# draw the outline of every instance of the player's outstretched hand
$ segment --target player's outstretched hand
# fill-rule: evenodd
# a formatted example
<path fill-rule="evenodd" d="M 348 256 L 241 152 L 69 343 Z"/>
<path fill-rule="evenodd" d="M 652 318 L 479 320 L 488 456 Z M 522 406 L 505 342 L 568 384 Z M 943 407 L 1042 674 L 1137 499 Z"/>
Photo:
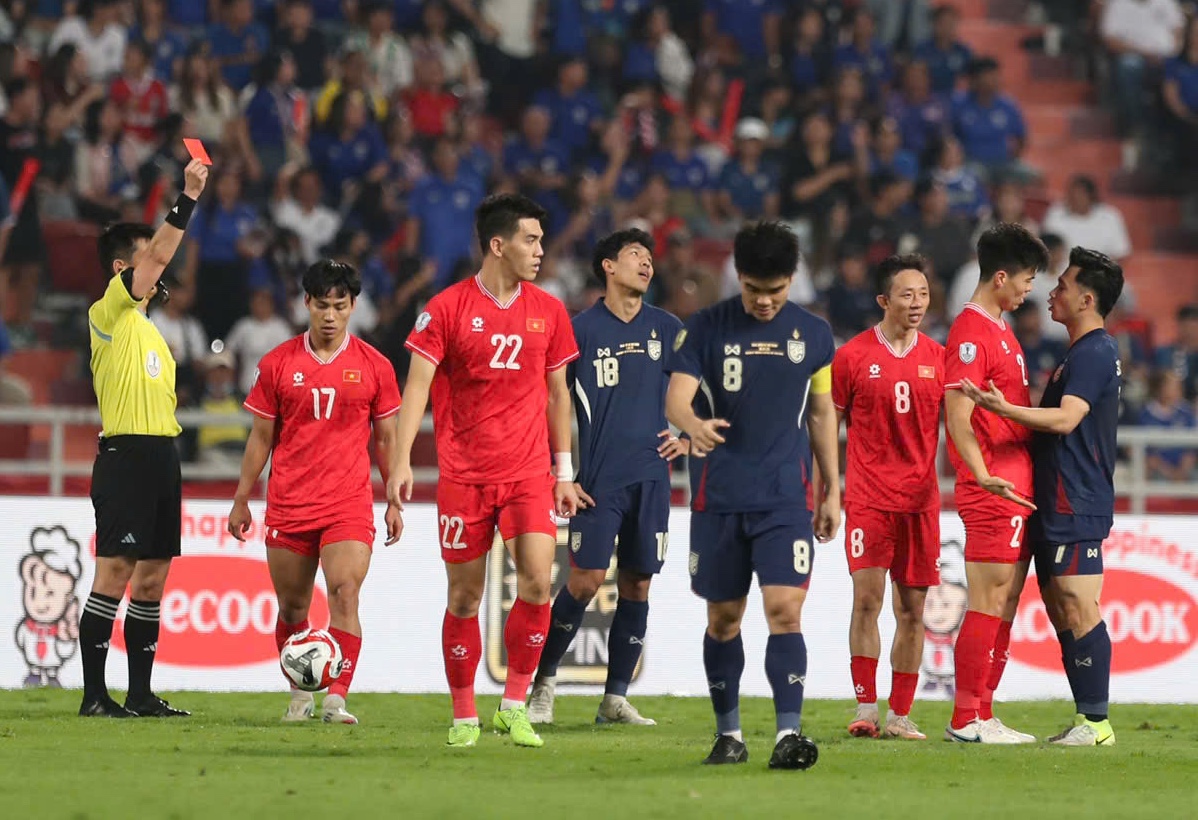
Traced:
<path fill-rule="evenodd" d="M 997 476 L 988 476 L 978 481 L 979 485 L 992 494 L 1006 499 L 1033 511 L 1037 509 L 1034 503 L 1015 492 L 1015 485 L 1011 482 Z"/>
<path fill-rule="evenodd" d="M 813 525 L 813 530 L 817 540 L 823 543 L 828 543 L 834 538 L 839 528 L 841 516 L 841 510 L 839 500 L 826 498 L 819 505 Z"/>
<path fill-rule="evenodd" d="M 193 200 L 197 200 L 205 187 L 209 172 L 208 166 L 198 160 L 192 159 L 184 169 L 184 193 Z"/>
<path fill-rule="evenodd" d="M 690 434 L 691 444 L 691 452 L 698 457 L 703 457 L 720 444 L 725 443 L 725 438 L 719 434 L 720 430 L 730 427 L 730 423 L 722 419 L 709 419 L 702 421 L 697 429 Z"/>
<path fill-rule="evenodd" d="M 1007 402 L 1003 393 L 991 379 L 988 390 L 983 390 L 966 378 L 962 378 L 961 383 L 961 390 L 975 405 L 991 412 L 1002 415 Z"/>
<path fill-rule="evenodd" d="M 661 431 L 658 435 L 658 439 L 664 439 L 663 443 L 656 449 L 660 457 L 668 461 L 671 461 L 680 456 L 688 454 L 690 449 L 689 439 L 684 439 L 674 436 L 669 429 Z"/>
<path fill-rule="evenodd" d="M 410 500 L 414 481 L 412 469 L 410 464 L 401 464 L 393 469 L 386 486 L 387 502 L 402 511 L 404 507 L 404 501 Z"/>
<path fill-rule="evenodd" d="M 572 518 L 582 506 L 575 484 L 571 481 L 557 481 L 554 488 L 554 495 L 555 509 L 558 515 L 563 518 Z"/>
<path fill-rule="evenodd" d="M 392 504 L 388 504 L 385 516 L 385 521 L 387 533 L 387 537 L 385 541 L 385 546 L 390 546 L 398 542 L 402 534 L 404 526 L 401 509 Z"/>
<path fill-rule="evenodd" d="M 594 499 L 588 495 L 578 482 L 574 482 L 573 485 L 579 501 L 578 506 L 579 510 L 590 508 L 595 506 Z"/>
<path fill-rule="evenodd" d="M 228 517 L 228 532 L 239 541 L 245 542 L 245 534 L 249 531 L 253 518 L 247 502 L 235 500 L 231 511 Z"/>

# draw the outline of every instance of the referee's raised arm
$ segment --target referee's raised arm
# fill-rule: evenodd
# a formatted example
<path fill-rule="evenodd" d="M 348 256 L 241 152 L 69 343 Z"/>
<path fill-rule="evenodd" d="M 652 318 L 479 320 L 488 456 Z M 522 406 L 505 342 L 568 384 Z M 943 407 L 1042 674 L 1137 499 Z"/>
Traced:
<path fill-rule="evenodd" d="M 169 347 L 146 313 L 152 297 L 162 289 L 158 281 L 176 252 L 208 176 L 208 167 L 194 160 L 185 169 L 185 187 L 159 229 L 140 223 L 117 223 L 106 228 L 97 241 L 102 267 L 109 280 L 103 296 L 88 308 L 92 375 L 103 427 L 90 486 L 96 521 L 96 565 L 92 588 L 79 622 L 79 637 L 84 676 L 84 693 L 79 716 L 120 718 L 185 716 L 190 713 L 173 707 L 152 693 L 151 676 L 159 637 L 160 603 L 172 559 L 181 553 L 182 478 L 175 438 L 182 431 L 176 418 L 175 364 Z M 124 632 L 129 671 L 129 689 L 124 707 L 110 698 L 105 681 L 105 665 L 115 617 L 127 589 L 129 596 Z"/>

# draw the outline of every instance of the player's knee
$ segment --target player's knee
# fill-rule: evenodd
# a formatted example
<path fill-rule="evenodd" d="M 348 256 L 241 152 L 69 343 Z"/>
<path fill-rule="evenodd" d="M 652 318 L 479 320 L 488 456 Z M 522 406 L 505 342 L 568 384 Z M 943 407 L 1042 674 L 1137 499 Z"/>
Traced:
<path fill-rule="evenodd" d="M 708 606 L 708 633 L 718 641 L 723 642 L 733 639 L 739 632 L 744 610 L 743 606 Z"/>
<path fill-rule="evenodd" d="M 595 597 L 605 581 L 606 572 L 602 570 L 576 570 L 571 571 L 567 586 L 572 597 L 579 602 L 588 603 Z"/>
<path fill-rule="evenodd" d="M 455 585 L 450 587 L 447 599 L 447 609 L 455 618 L 472 618 L 478 615 L 481 604 L 482 594 L 480 590 Z"/>
<path fill-rule="evenodd" d="M 129 587 L 131 600 L 146 601 L 161 601 L 165 585 L 165 577 L 135 578 L 130 581 Z"/>
<path fill-rule="evenodd" d="M 854 601 L 853 605 L 854 615 L 861 617 L 877 619 L 879 617 L 883 602 L 882 596 L 870 591 L 864 591 L 858 590 L 854 596 Z"/>
<path fill-rule="evenodd" d="M 328 595 L 330 610 L 342 614 L 353 613 L 357 611 L 359 598 L 360 584 L 357 580 L 348 579 L 329 585 Z"/>
<path fill-rule="evenodd" d="M 786 601 L 767 605 L 765 611 L 766 620 L 771 634 L 781 634 L 801 632 L 801 603 Z"/>
<path fill-rule="evenodd" d="M 529 573 L 519 573 L 517 577 L 517 596 L 531 604 L 541 604 L 549 602 L 551 594 L 551 588 L 550 577 L 537 575 Z"/>
<path fill-rule="evenodd" d="M 286 598 L 279 595 L 278 602 L 278 616 L 284 623 L 291 624 L 300 623 L 308 617 L 310 605 L 310 599 L 299 597 Z"/>
<path fill-rule="evenodd" d="M 629 573 L 621 573 L 617 581 L 619 597 L 625 599 L 635 601 L 648 601 L 652 576 Z"/>

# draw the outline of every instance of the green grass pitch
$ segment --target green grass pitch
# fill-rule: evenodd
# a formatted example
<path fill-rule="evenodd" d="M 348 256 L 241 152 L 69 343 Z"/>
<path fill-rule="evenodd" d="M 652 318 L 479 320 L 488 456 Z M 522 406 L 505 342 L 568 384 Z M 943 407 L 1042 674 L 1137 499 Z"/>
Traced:
<path fill-rule="evenodd" d="M 79 692 L 5 691 L 0 693 L 0 818 L 102 818 L 232 820 L 243 818 L 582 818 L 820 818 L 847 817 L 926 818 L 1198 818 L 1198 707 L 1144 705 L 1116 707 L 1112 716 L 1119 744 L 1114 748 L 983 747 L 952 744 L 940 740 L 950 706 L 917 701 L 913 716 L 931 737 L 926 743 L 849 739 L 850 702 L 812 701 L 805 705 L 805 730 L 820 747 L 819 764 L 807 772 L 771 772 L 765 767 L 773 744 L 772 706 L 768 700 L 746 700 L 741 706 L 751 761 L 738 767 L 702 767 L 698 762 L 709 750 L 713 723 L 706 699 L 633 698 L 643 713 L 659 720 L 657 727 L 595 727 L 595 698 L 558 697 L 557 725 L 544 728 L 545 749 L 525 750 L 488 731 L 473 750 L 450 750 L 443 746 L 450 712 L 447 696 L 353 695 L 349 705 L 363 722 L 357 727 L 279 724 L 287 695 L 171 693 L 168 698 L 196 714 L 187 720 L 106 721 L 77 719 Z M 1005 703 L 998 712 L 1008 724 L 1042 737 L 1055 732 L 1072 716 L 1065 702 Z M 498 700 L 486 697 L 479 703 L 487 722 Z"/>

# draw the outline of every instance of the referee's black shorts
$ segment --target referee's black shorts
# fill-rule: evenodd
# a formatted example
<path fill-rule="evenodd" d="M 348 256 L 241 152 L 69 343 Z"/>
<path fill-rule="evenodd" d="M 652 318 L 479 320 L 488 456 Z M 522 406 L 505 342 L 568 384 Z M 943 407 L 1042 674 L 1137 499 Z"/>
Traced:
<path fill-rule="evenodd" d="M 99 439 L 99 450 L 92 472 L 91 496 L 96 516 L 96 552 L 99 557 L 125 557 L 137 559 L 166 559 L 180 556 L 182 483 L 179 457 L 172 437 L 160 436 L 123 435 Z"/>

